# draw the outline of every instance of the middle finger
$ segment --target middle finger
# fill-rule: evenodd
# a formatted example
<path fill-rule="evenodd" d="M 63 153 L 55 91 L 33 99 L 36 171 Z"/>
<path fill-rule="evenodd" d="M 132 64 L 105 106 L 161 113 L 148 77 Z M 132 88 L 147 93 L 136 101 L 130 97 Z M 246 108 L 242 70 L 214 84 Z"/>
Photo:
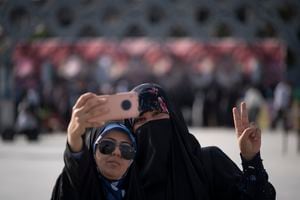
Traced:
<path fill-rule="evenodd" d="M 84 105 L 82 110 L 84 113 L 88 113 L 95 109 L 97 109 L 99 107 L 104 107 L 102 106 L 106 103 L 107 99 L 104 97 L 98 98 L 100 97 L 96 97 L 89 99 Z"/>
<path fill-rule="evenodd" d="M 247 103 L 243 102 L 241 104 L 241 117 L 243 129 L 245 129 L 249 127 L 249 123 L 248 114 L 246 106 L 246 104 Z"/>

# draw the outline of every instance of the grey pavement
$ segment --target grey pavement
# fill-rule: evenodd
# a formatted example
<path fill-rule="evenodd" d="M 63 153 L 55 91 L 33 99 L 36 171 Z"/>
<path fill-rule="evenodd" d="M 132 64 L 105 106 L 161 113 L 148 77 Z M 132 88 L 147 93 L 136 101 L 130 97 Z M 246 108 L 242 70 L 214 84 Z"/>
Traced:
<path fill-rule="evenodd" d="M 6 142 L 0 141 L 0 200 L 17 200 L 22 199 L 39 200 L 50 199 L 52 188 L 58 175 L 62 169 L 63 165 L 63 152 L 65 145 L 65 133 L 44 134 L 37 143 L 28 142 L 23 136 L 18 136 L 14 142 Z M 297 154 L 297 150 L 296 145 L 297 141 L 297 137 L 295 133 L 290 133 L 287 139 L 287 148 L 285 153 L 282 152 L 283 148 L 282 141 L 283 137 L 279 131 L 270 133 L 269 131 L 263 129 L 262 148 L 261 153 L 264 160 L 264 165 L 269 175 L 270 179 L 277 191 L 277 200 L 295 200 L 299 199 L 300 193 L 300 154 Z M 208 129 L 190 128 L 190 130 L 197 138 L 203 146 L 213 145 L 218 146 L 240 166 L 240 161 L 238 148 L 233 129 Z"/>

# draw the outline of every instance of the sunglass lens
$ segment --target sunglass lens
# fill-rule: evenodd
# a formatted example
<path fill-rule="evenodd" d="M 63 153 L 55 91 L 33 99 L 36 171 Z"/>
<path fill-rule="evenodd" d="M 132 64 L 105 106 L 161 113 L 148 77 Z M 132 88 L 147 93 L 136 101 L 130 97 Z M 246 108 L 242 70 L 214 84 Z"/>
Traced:
<path fill-rule="evenodd" d="M 115 147 L 116 146 L 114 142 L 106 140 L 104 140 L 100 142 L 98 147 L 100 152 L 103 154 L 110 154 L 114 151 Z"/>
<path fill-rule="evenodd" d="M 121 153 L 121 157 L 127 160 L 129 160 L 133 159 L 135 155 L 135 151 L 134 147 L 129 144 L 125 143 L 121 143 L 119 146 L 120 151 Z M 115 142 L 108 140 L 102 140 L 98 145 L 99 150 L 102 154 L 106 154 L 107 155 L 113 153 L 114 149 L 115 151 L 116 146 Z"/>
<path fill-rule="evenodd" d="M 119 149 L 120 147 L 121 155 L 124 159 L 129 160 L 133 159 L 135 155 L 135 151 L 133 147 L 131 145 L 127 144 L 120 144 Z"/>

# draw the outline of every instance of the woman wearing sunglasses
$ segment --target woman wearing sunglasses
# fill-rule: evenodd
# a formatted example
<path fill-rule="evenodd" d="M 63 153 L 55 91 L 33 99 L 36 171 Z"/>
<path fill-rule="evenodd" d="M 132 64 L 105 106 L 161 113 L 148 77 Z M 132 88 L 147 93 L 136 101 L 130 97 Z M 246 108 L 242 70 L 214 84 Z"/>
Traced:
<path fill-rule="evenodd" d="M 140 185 L 147 200 L 180 200 L 184 199 L 191 200 L 217 200 L 221 199 L 236 200 L 275 200 L 275 190 L 271 183 L 268 182 L 268 176 L 265 170 L 260 156 L 261 136 L 260 130 L 255 126 L 249 124 L 245 104 L 241 104 L 241 109 L 234 108 L 233 111 L 235 124 L 241 155 L 243 171 L 241 171 L 229 157 L 217 147 L 201 147 L 196 138 L 190 133 L 180 112 L 171 104 L 162 88 L 155 84 L 148 83 L 140 85 L 133 89 L 139 96 L 139 108 L 140 114 L 137 118 L 126 121 L 132 128 L 136 137 L 139 148 L 135 159 L 136 167 L 139 175 Z"/>
<path fill-rule="evenodd" d="M 97 96 L 91 93 L 88 93 L 81 96 L 73 107 L 73 111 L 67 134 L 67 143 L 64 155 L 64 159 L 65 165 L 62 172 L 58 178 L 54 187 L 51 199 L 56 200 L 68 199 L 111 200 L 121 200 L 125 199 L 136 200 L 141 199 L 137 190 L 138 189 L 134 167 L 132 164 L 137 150 L 135 139 L 129 129 L 121 123 L 113 122 L 107 124 L 103 126 L 104 122 L 94 123 L 92 124 L 88 122 L 92 115 L 91 113 L 100 107 L 103 109 L 104 102 Z M 99 111 L 98 114 L 104 113 L 105 111 Z M 88 128 L 102 126 L 101 128 Z"/>

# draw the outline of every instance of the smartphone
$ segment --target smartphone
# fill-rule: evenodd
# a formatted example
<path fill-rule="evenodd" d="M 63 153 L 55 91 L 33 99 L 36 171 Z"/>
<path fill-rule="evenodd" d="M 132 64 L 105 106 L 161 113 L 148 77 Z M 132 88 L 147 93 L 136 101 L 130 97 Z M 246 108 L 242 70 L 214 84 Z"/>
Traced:
<path fill-rule="evenodd" d="M 138 94 L 135 92 L 121 92 L 123 93 L 118 93 L 111 95 L 106 95 L 104 96 L 108 99 L 107 100 L 106 106 L 109 108 L 109 112 L 102 116 L 105 121 L 116 120 L 121 120 L 130 118 L 134 118 L 139 116 L 138 105 Z"/>

